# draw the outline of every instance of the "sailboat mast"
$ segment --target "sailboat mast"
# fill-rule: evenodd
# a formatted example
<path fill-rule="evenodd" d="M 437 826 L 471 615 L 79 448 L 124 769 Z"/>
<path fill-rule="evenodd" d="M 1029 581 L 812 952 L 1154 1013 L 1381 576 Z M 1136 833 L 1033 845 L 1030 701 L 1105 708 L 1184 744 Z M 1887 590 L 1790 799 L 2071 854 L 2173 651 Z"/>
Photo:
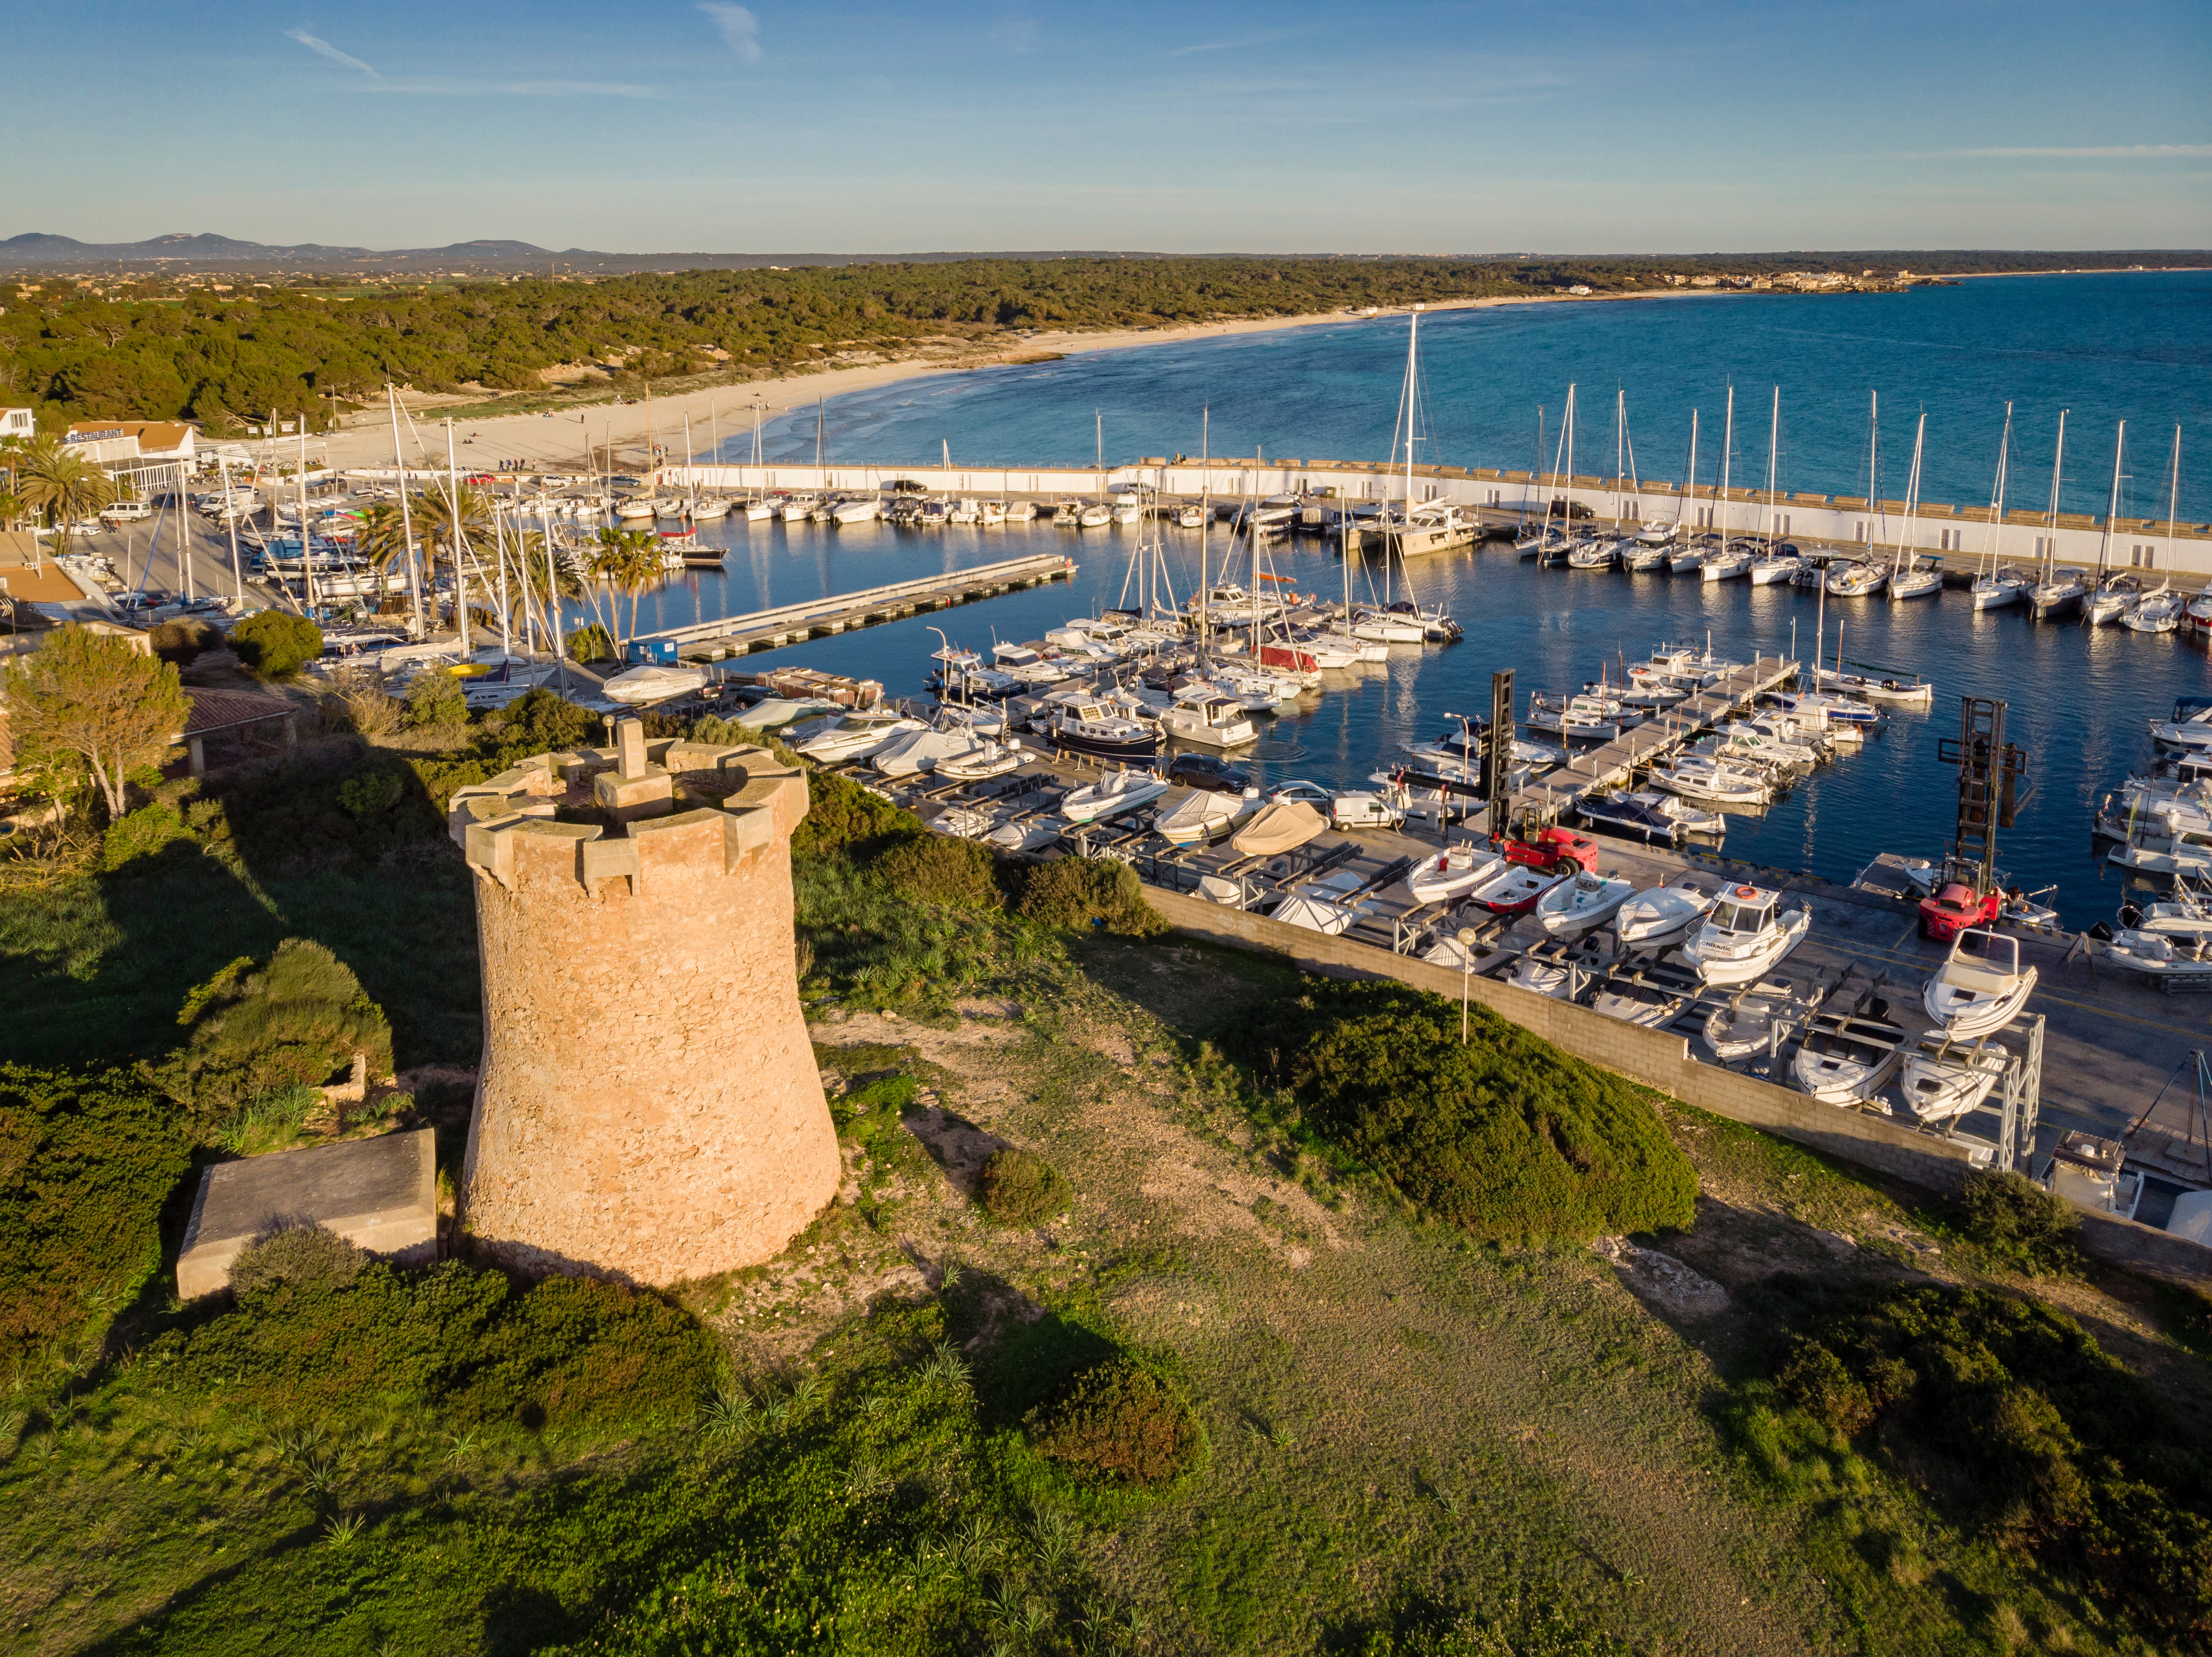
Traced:
<path fill-rule="evenodd" d="M 1678 505 L 1676 525 L 1679 533 L 1686 511 L 1693 511 L 1695 486 L 1698 463 L 1698 425 L 1699 411 L 1693 408 L 1688 457 L 1687 475 L 1684 490 Z"/>
<path fill-rule="evenodd" d="M 1872 553 L 1875 544 L 1876 526 L 1881 509 L 1878 483 L 1878 390 L 1870 393 L 1869 496 L 1869 553 Z M 1882 527 L 1886 529 L 1886 520 L 1882 520 Z"/>
<path fill-rule="evenodd" d="M 405 465 L 402 450 L 395 388 L 387 381 L 387 395 L 392 425 L 398 493 L 403 527 L 404 556 L 406 559 L 416 641 L 427 637 L 428 630 L 424 613 L 422 586 L 412 533 Z M 226 472 L 225 496 L 228 508 L 228 490 Z M 234 550 L 235 535 L 234 519 Z"/>
<path fill-rule="evenodd" d="M 1626 457 L 1625 420 L 1625 388 L 1617 387 L 1616 399 L 1616 464 L 1614 484 L 1614 527 L 1617 533 L 1621 525 L 1623 472 Z"/>
<path fill-rule="evenodd" d="M 1999 555 L 2008 476 L 2009 436 L 2014 405 L 2009 400 L 2005 406 L 2005 416 L 1992 502 L 1990 533 L 1985 537 L 1985 566 L 1983 575 L 1994 577 Z"/>
<path fill-rule="evenodd" d="M 2063 443 L 2068 410 L 2062 409 L 2059 417 L 2047 520 L 2049 533 L 2045 539 L 2044 576 L 2046 584 L 2051 579 L 2056 549 L 2056 527 L 2059 507 L 2063 464 Z"/>
<path fill-rule="evenodd" d="M 2123 419 L 2119 423 L 2116 437 L 2115 459 L 2108 507 L 2104 523 L 2104 532 L 2100 540 L 2098 564 L 2098 576 L 2100 585 L 2105 576 L 2107 564 L 2107 552 L 2111 540 L 2120 489 L 2126 421 Z"/>
<path fill-rule="evenodd" d="M 1914 561 L 1911 547 L 1911 540 L 1921 478 L 1926 413 L 1923 411 L 1918 418 L 1913 456 L 1908 480 L 1905 517 L 1893 567 L 1893 582 L 1899 571 L 1911 568 Z"/>
<path fill-rule="evenodd" d="M 2170 468 L 2168 534 L 2166 538 L 2166 553 L 2169 570 L 2172 562 L 2178 498 L 2178 484 L 2181 444 L 2181 425 L 2177 422 Z"/>
<path fill-rule="evenodd" d="M 1770 448 L 1767 496 L 1765 530 L 1766 555 L 1770 559 L 1773 555 L 1777 473 L 1778 454 L 1778 411 L 1779 389 L 1778 385 L 1774 389 L 1770 428 Z"/>
<path fill-rule="evenodd" d="M 1201 448 L 1201 518 L 1200 550 L 1200 569 L 1198 599 L 1199 651 L 1201 663 L 1205 658 L 1207 640 L 1211 590 L 1208 580 L 1208 539 L 1212 517 L 1210 501 L 1210 405 L 1203 405 Z"/>

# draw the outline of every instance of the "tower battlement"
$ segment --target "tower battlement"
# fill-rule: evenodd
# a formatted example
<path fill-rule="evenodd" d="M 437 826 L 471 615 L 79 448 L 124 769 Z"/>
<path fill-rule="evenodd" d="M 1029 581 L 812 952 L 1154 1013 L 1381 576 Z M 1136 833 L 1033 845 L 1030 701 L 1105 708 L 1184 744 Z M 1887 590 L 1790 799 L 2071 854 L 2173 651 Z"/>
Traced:
<path fill-rule="evenodd" d="M 725 1270 L 770 1258 L 836 1193 L 839 1168 L 833 1130 L 798 1000 L 788 843 L 809 805 L 805 774 L 760 747 L 645 740 L 638 721 L 623 720 L 614 746 L 546 753 L 453 796 L 448 828 L 475 874 L 486 1026 L 484 1052 L 459 1203 L 462 1224 L 479 1248 L 515 1266 L 591 1272 L 654 1284 Z"/>

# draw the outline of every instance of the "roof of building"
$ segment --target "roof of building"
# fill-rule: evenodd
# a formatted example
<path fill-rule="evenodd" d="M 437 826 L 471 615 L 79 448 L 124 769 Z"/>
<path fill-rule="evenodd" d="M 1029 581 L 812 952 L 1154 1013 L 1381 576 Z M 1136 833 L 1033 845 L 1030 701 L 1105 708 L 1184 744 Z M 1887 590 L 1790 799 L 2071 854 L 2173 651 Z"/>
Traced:
<path fill-rule="evenodd" d="M 74 422 L 65 431 L 64 442 L 80 442 L 137 436 L 142 450 L 171 450 L 182 448 L 196 434 L 193 427 L 181 421 L 99 421 Z"/>
<path fill-rule="evenodd" d="M 235 690 L 188 688 L 185 691 L 190 710 L 181 737 L 191 738 L 287 716 L 297 712 L 297 704 L 287 699 Z"/>

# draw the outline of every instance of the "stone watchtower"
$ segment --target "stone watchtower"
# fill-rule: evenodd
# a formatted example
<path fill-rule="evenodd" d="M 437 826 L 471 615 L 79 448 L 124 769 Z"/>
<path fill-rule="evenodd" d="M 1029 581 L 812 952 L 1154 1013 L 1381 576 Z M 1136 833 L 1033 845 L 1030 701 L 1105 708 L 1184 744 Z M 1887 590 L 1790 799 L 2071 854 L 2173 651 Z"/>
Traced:
<path fill-rule="evenodd" d="M 450 826 L 475 874 L 485 1024 L 483 1056 L 458 1203 L 459 1221 L 477 1247 L 515 1268 L 591 1273 L 654 1286 L 757 1263 L 775 1254 L 836 1192 L 841 1160 L 797 995 L 789 839 L 809 805 L 805 777 L 762 748 L 645 740 L 637 720 L 619 722 L 616 747 L 545 754 L 453 797 Z"/>

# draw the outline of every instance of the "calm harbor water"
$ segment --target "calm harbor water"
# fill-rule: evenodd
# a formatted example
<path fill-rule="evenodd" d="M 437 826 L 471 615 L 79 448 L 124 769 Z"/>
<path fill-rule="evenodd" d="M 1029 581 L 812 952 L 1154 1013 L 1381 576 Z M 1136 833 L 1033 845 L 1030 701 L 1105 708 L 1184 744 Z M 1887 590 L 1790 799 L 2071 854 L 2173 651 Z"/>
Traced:
<path fill-rule="evenodd" d="M 2114 422 L 2130 420 L 2131 511 L 2162 510 L 2172 423 L 2184 423 L 2183 516 L 2212 517 L 2212 490 L 2191 482 L 2190 448 L 2212 398 L 2212 275 L 2159 275 L 1983 280 L 1909 295 L 1829 301 L 1670 301 L 1444 314 L 1422 330 L 1441 462 L 1527 466 L 1536 401 L 1555 402 L 1568 377 L 1596 385 L 1607 465 L 1613 380 L 1626 383 L 1643 472 L 1678 478 L 1690 404 L 1715 411 L 1727 375 L 1740 385 L 1736 467 L 1764 466 L 1765 387 L 1784 375 L 1784 488 L 1852 492 L 1863 486 L 1866 387 L 1884 393 L 1884 493 L 1901 493 L 1911 418 L 1929 408 L 1929 499 L 1986 500 L 2003 399 L 2017 399 L 2013 503 L 2040 506 L 2049 489 L 2047 423 L 2069 406 L 2068 509 L 2103 511 Z M 2020 610 L 1974 615 L 1961 592 L 1910 602 L 1829 600 L 1827 656 L 1840 624 L 1847 658 L 1928 675 L 1938 689 L 1931 713 L 1893 713 L 1882 736 L 1803 782 L 1762 816 L 1733 818 L 1726 850 L 1745 859 L 1844 880 L 1883 850 L 1940 857 L 1952 829 L 1956 774 L 1936 757 L 1967 694 L 2007 699 L 2009 736 L 2029 749 L 2033 788 L 2000 862 L 2027 886 L 2057 886 L 2061 912 L 2076 926 L 2112 916 L 2120 885 L 2092 856 L 2089 821 L 2102 792 L 2150 755 L 2146 724 L 2183 695 L 2212 694 L 2206 650 L 2180 637 L 2031 623 Z M 1195 410 L 1210 399 L 1216 453 L 1264 442 L 1267 452 L 1366 459 L 1387 453 L 1405 339 L 1402 318 L 1114 352 L 889 387 L 827 405 L 832 458 L 912 464 L 951 446 L 955 460 L 1081 461 L 1091 455 L 1093 408 L 1104 411 L 1109 460 L 1199 448 Z M 1814 593 L 1653 576 L 1540 570 L 1494 546 L 1415 563 L 1419 598 L 1447 606 L 1468 630 L 1460 643 L 1403 648 L 1270 722 L 1256 759 L 1265 777 L 1355 783 L 1408 741 L 1441 733 L 1448 713 L 1486 710 L 1491 671 L 1514 667 L 1519 692 L 1571 687 L 1667 638 L 1695 637 L 1732 656 L 1813 648 Z M 725 572 L 685 576 L 643 600 L 640 626 L 664 626 L 1043 551 L 1064 550 L 1082 565 L 1073 582 L 747 658 L 750 668 L 789 661 L 881 679 L 892 694 L 917 694 L 939 628 L 969 647 L 1026 637 L 1118 599 L 1134 532 L 749 525 L 739 520 L 702 531 L 732 549 Z M 1322 544 L 1292 539 L 1273 556 L 1303 591 L 1340 594 L 1342 566 Z M 811 459 L 812 411 L 773 429 L 771 453 Z M 1180 595 L 1195 581 L 1197 533 L 1167 532 Z"/>

